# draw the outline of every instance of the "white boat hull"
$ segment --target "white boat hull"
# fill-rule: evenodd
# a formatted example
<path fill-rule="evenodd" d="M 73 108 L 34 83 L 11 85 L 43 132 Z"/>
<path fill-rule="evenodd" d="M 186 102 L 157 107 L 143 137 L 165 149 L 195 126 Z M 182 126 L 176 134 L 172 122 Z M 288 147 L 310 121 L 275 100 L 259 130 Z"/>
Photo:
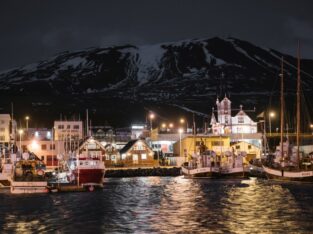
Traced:
<path fill-rule="evenodd" d="M 48 193 L 49 191 L 47 188 L 47 182 L 45 181 L 28 182 L 22 181 L 11 181 L 11 185 L 10 190 L 12 194 L 21 194 L 40 193 Z"/>
<path fill-rule="evenodd" d="M 263 165 L 263 167 L 264 171 L 269 179 L 279 180 L 294 181 L 312 181 L 313 183 L 313 171 L 296 171 L 296 172 L 280 170 L 267 167 Z"/>
<path fill-rule="evenodd" d="M 182 172 L 185 176 L 190 177 L 210 177 L 214 178 L 225 177 L 244 177 L 248 174 L 248 170 L 246 170 L 242 167 L 230 168 L 207 167 L 191 169 L 183 167 L 182 168 Z"/>

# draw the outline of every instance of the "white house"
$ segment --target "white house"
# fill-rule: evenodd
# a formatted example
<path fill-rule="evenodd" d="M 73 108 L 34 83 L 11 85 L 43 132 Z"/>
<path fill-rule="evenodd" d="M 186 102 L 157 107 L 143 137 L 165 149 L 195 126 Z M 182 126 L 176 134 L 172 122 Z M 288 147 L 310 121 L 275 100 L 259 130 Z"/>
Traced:
<path fill-rule="evenodd" d="M 225 96 L 221 102 L 218 98 L 216 102 L 217 108 L 217 120 L 215 116 L 214 107 L 212 111 L 211 122 L 212 130 L 213 134 L 229 134 L 256 133 L 257 131 L 257 123 L 252 120 L 243 110 L 241 105 L 238 113 L 233 117 L 231 115 L 232 111 L 231 106 L 231 101 Z"/>

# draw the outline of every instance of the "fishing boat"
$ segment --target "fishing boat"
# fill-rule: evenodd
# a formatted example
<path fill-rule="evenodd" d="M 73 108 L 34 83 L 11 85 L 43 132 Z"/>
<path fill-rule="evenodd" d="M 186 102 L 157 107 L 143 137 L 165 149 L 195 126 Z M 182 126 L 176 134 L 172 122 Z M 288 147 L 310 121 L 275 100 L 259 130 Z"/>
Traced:
<path fill-rule="evenodd" d="M 282 57 L 281 68 L 281 90 L 280 101 L 281 105 L 280 112 L 280 145 L 277 147 L 275 157 L 273 161 L 263 165 L 263 168 L 266 174 L 269 179 L 291 181 L 309 181 L 313 182 L 313 170 L 308 169 L 308 164 L 312 165 L 311 161 L 305 163 L 305 157 L 300 151 L 300 86 L 300 60 L 299 45 L 298 47 L 297 72 L 297 111 L 296 118 L 297 122 L 296 129 L 296 146 L 292 146 L 287 139 L 284 143 L 284 135 L 283 131 L 284 125 L 284 60 Z"/>
<path fill-rule="evenodd" d="M 185 177 L 193 178 L 194 177 L 225 178 L 242 178 L 248 176 L 249 169 L 244 166 L 243 160 L 246 155 L 245 151 L 240 153 L 236 155 L 234 152 L 228 151 L 219 155 L 218 155 L 213 151 L 205 151 L 199 155 L 195 155 L 190 162 L 188 166 L 182 166 L 182 172 Z"/>
<path fill-rule="evenodd" d="M 37 158 L 36 155 L 26 152 L 22 154 L 22 159 L 14 162 L 12 177 L 10 179 L 10 191 L 12 194 L 35 193 L 48 193 L 47 185 L 47 181 L 45 177 L 45 170 L 46 168 L 42 161 Z"/>
<path fill-rule="evenodd" d="M 68 162 L 69 172 L 67 174 L 67 178 L 70 183 L 74 183 L 81 187 L 86 187 L 90 190 L 94 190 L 94 186 L 98 186 L 103 187 L 103 181 L 105 170 L 104 162 L 102 160 L 102 151 L 103 146 L 97 141 L 91 137 L 90 137 L 81 144 L 79 148 L 75 157 L 71 157 Z"/>

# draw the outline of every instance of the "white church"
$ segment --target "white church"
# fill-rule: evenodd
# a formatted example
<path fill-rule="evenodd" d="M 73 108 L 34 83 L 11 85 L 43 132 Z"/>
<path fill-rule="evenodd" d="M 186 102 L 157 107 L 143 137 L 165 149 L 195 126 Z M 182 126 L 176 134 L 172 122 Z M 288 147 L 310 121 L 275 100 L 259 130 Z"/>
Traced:
<path fill-rule="evenodd" d="M 232 110 L 231 107 L 231 101 L 225 96 L 221 102 L 218 98 L 216 102 L 217 108 L 217 120 L 216 118 L 214 108 L 212 110 L 211 122 L 210 123 L 212 127 L 212 133 L 217 135 L 222 134 L 232 134 L 253 133 L 257 133 L 257 123 L 252 120 L 243 110 L 241 105 L 238 113 L 233 117 L 231 115 Z"/>

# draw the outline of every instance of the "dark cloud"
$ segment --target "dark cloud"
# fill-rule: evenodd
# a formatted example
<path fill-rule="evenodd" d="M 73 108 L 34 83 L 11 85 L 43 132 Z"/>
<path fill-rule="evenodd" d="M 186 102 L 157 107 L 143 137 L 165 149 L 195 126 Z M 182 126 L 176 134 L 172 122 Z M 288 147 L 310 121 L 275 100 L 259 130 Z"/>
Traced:
<path fill-rule="evenodd" d="M 129 43 L 142 45 L 193 38 L 201 38 L 217 36 L 231 36 L 250 41 L 258 45 L 277 49 L 287 53 L 294 54 L 297 40 L 300 39 L 304 49 L 302 54 L 308 58 L 313 58 L 313 16 L 311 12 L 313 4 L 310 0 L 294 1 L 281 0 L 271 1 L 259 1 L 239 0 L 235 1 L 219 0 L 212 1 L 206 0 L 189 1 L 185 0 L 163 0 L 153 1 L 141 0 L 123 1 L 119 0 L 93 1 L 76 0 L 56 1 L 29 0 L 25 1 L 8 0 L 0 2 L 0 70 L 41 60 L 65 50 L 77 50 L 94 46 L 108 46 Z"/>

